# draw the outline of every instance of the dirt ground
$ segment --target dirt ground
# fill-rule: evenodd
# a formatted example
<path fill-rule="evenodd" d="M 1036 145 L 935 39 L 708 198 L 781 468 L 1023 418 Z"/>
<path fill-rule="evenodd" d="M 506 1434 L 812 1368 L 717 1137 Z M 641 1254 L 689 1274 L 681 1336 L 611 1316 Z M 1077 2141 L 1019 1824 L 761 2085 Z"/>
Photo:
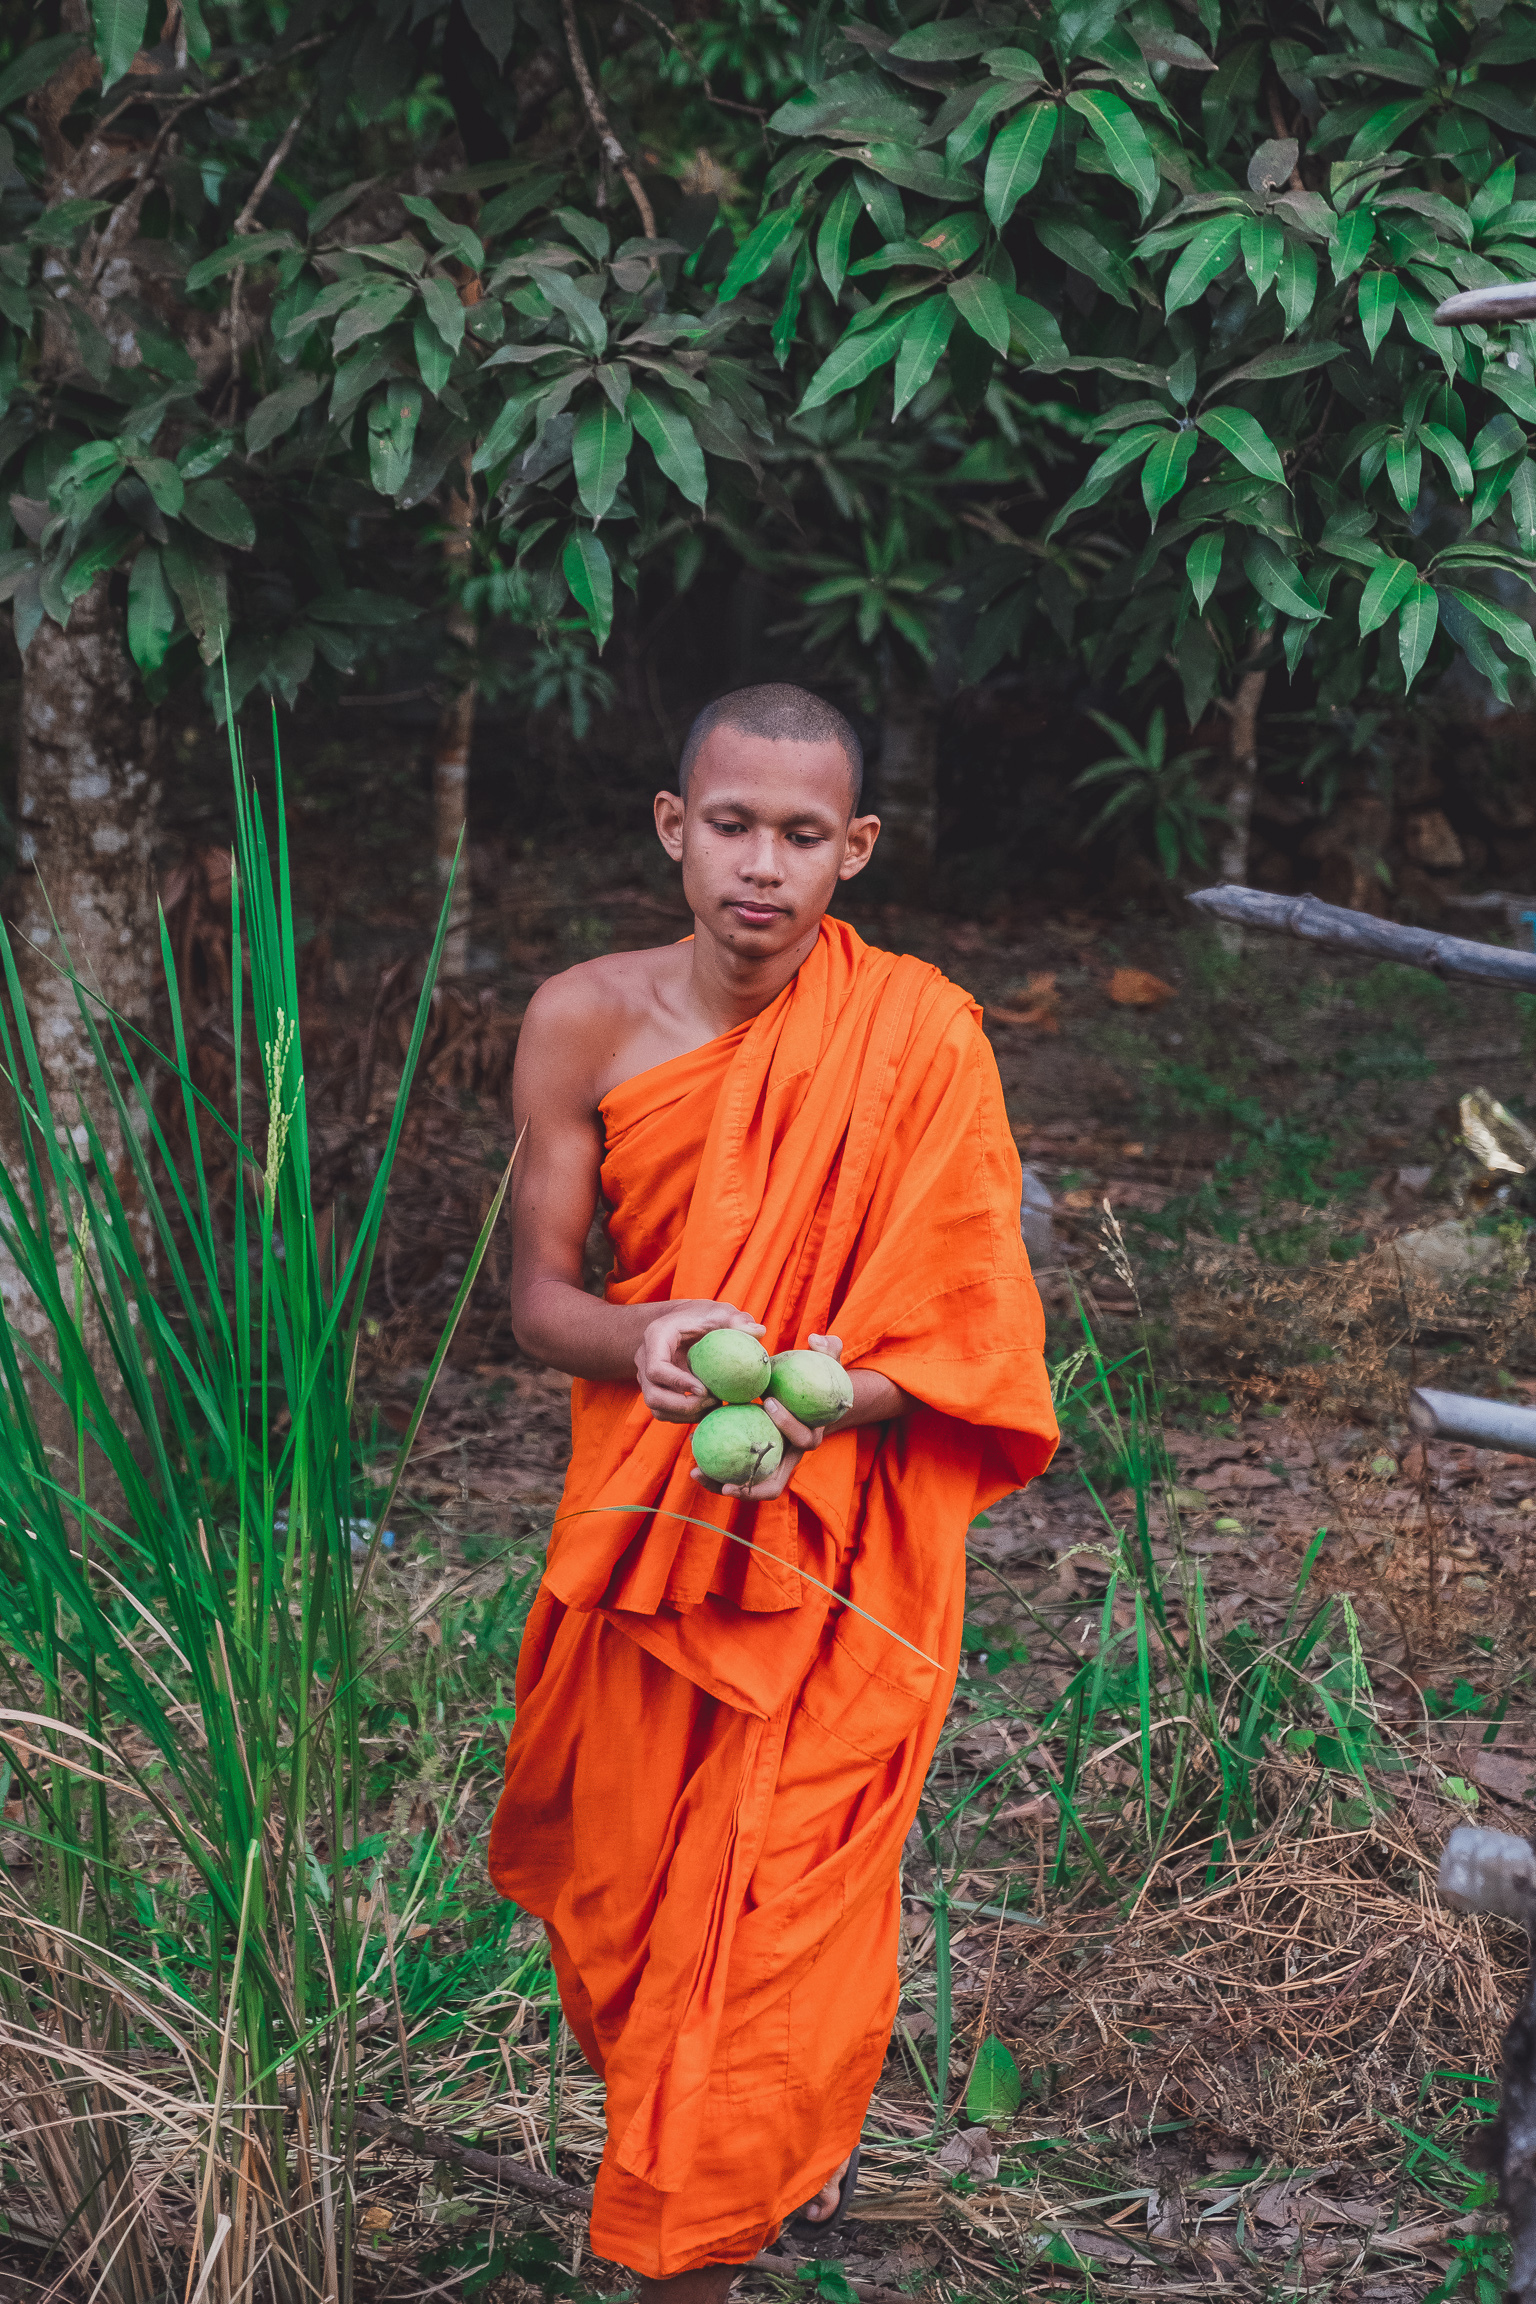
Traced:
<path fill-rule="evenodd" d="M 1530 1027 L 1519 1000 L 1267 944 L 1234 957 L 1163 901 L 1129 917 L 992 909 L 986 921 L 848 904 L 862 935 L 935 961 L 982 1004 L 1022 1159 L 1055 1203 L 1039 1270 L 1053 1364 L 1082 1346 L 1085 1318 L 1107 1358 L 1152 1369 L 1170 1471 L 1148 1516 L 1149 1558 L 1172 1592 L 1171 1639 L 1186 1631 L 1191 1575 L 1216 1635 L 1274 1644 L 1294 1625 L 1302 1564 L 1315 1547 L 1308 1600 L 1348 1601 L 1386 1773 L 1360 1801 L 1303 1739 L 1265 1750 L 1264 1827 L 1237 1874 L 1213 1876 L 1209 1842 L 1173 1835 L 1129 1909 L 1093 1888 L 1052 1889 L 1056 1816 L 1025 1737 L 1105 1622 L 1129 1623 L 1109 1558 L 1135 1507 L 1080 1417 L 1051 1473 L 972 1530 L 968 1656 L 934 1779 L 936 1794 L 996 1775 L 1008 1795 L 949 1891 L 953 2041 L 946 2089 L 960 2102 L 984 2039 L 1001 2037 L 1024 2080 L 1017 2111 L 939 2140 L 915 2067 L 938 2030 L 932 1864 L 911 1852 L 902 2022 L 871 2113 L 858 2211 L 829 2262 L 760 2268 L 839 2304 L 911 2293 L 1325 2296 L 1353 2304 L 1410 2304 L 1476 2256 L 1488 2215 L 1463 2160 L 1476 2098 L 1524 1973 L 1516 1931 L 1449 1913 L 1432 1889 L 1445 1832 L 1469 1812 L 1522 1833 L 1536 1823 L 1536 1709 L 1529 1666 L 1536 1462 L 1414 1441 L 1405 1407 L 1414 1382 L 1536 1399 L 1536 1301 L 1525 1272 L 1523 1183 L 1486 1193 L 1457 1148 L 1459 1098 L 1479 1085 L 1523 1111 Z M 689 924 L 664 858 L 629 834 L 556 849 L 477 848 L 472 970 L 438 991 L 386 1240 L 360 1396 L 388 1459 L 511 1145 L 509 1078 L 520 1014 L 540 981 L 580 958 L 681 936 Z M 343 1212 L 382 1132 L 408 1030 L 434 895 L 422 858 L 420 790 L 392 768 L 343 840 L 331 785 L 298 764 L 294 824 L 305 919 L 306 1048 L 323 1182 Z M 498 1238 L 435 1394 L 402 1492 L 385 1579 L 403 1605 L 490 1592 L 543 1545 L 569 1450 L 569 1381 L 518 1353 L 507 1321 L 505 1239 Z M 626 2276 L 585 2259 L 581 2217 L 524 2203 L 465 2173 L 379 2145 L 364 2158 L 364 2287 L 386 2304 L 466 2291 L 615 2294 Z M 566 2053 L 550 2080 L 543 2003 L 520 1995 L 518 1971 L 499 1977 L 434 2060 L 417 2112 L 450 2135 L 545 2166 L 554 2102 L 562 2178 L 588 2182 L 602 2138 L 599 2090 Z M 194 1053 L 218 1087 L 222 865 L 210 816 L 167 895 L 194 1006 Z M 477 1719 L 455 1733 L 476 1761 L 453 1810 L 453 1843 L 472 1857 L 496 1793 L 492 1737 Z M 1136 1803 L 1135 1769 L 1111 1751 L 1095 1770 L 1099 1816 Z M 1447 1272 L 1412 1246 L 1445 1226 L 1474 1246 Z M 1 2304 L 38 2292 L 21 2254 L 0 2273 Z"/>

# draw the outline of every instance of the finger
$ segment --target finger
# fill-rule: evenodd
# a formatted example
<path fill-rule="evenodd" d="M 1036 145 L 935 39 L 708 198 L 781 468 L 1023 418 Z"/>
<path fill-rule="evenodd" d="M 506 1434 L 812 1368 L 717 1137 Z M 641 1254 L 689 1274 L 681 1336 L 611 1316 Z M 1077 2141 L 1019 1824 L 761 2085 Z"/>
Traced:
<path fill-rule="evenodd" d="M 840 1360 L 843 1348 L 842 1339 L 834 1335 L 810 1335 L 807 1340 L 809 1349 Z"/>
<path fill-rule="evenodd" d="M 718 1482 L 710 1478 L 694 1467 L 690 1472 L 690 1477 L 693 1482 L 712 1494 L 729 1494 L 734 1492 L 725 1488 Z"/>
<path fill-rule="evenodd" d="M 788 1445 L 796 1450 L 803 1450 L 816 1445 L 820 1436 L 818 1432 L 802 1423 L 781 1402 L 766 1396 L 762 1403 L 764 1410 L 783 1434 Z"/>

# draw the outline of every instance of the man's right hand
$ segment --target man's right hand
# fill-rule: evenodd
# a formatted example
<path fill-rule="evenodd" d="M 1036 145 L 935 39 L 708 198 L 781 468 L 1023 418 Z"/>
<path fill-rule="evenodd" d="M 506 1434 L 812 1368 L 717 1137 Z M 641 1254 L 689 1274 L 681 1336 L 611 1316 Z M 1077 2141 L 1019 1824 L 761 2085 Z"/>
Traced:
<path fill-rule="evenodd" d="M 647 1325 L 635 1356 L 636 1372 L 643 1398 L 652 1415 L 662 1421 L 686 1423 L 698 1422 L 719 1403 L 688 1367 L 687 1349 L 710 1330 L 732 1326 L 761 1337 L 765 1332 L 762 1324 L 732 1305 L 709 1299 L 665 1303 Z"/>

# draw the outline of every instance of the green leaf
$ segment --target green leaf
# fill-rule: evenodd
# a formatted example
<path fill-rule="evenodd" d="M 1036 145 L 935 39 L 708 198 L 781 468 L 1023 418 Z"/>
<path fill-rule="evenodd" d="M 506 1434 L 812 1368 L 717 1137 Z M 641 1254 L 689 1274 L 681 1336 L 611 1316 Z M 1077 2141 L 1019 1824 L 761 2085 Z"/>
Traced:
<path fill-rule="evenodd" d="M 436 396 L 440 395 L 450 378 L 453 363 L 452 355 L 424 311 L 415 316 L 412 327 L 412 341 L 419 375 L 426 390 Z"/>
<path fill-rule="evenodd" d="M 1295 565 L 1268 536 L 1253 537 L 1245 549 L 1243 569 L 1263 600 L 1286 614 L 1315 619 L 1324 615 L 1323 607 L 1301 577 Z"/>
<path fill-rule="evenodd" d="M 298 244 L 290 233 L 283 231 L 266 231 L 233 239 L 221 248 L 190 266 L 185 276 L 187 290 L 198 290 L 240 265 L 248 266 L 279 253 L 294 251 Z"/>
<path fill-rule="evenodd" d="M 1484 389 L 1502 401 L 1526 422 L 1536 422 L 1536 388 L 1529 377 L 1497 360 L 1489 360 L 1484 365 L 1481 382 Z"/>
<path fill-rule="evenodd" d="M 1510 414 L 1501 411 L 1482 427 L 1472 444 L 1469 461 L 1474 472 L 1483 471 L 1500 465 L 1525 452 L 1527 443 L 1524 430 Z"/>
<path fill-rule="evenodd" d="M 1247 411 L 1221 407 L 1202 414 L 1198 419 L 1199 429 L 1213 439 L 1254 476 L 1285 484 L 1285 473 L 1280 454 L 1258 420 Z"/>
<path fill-rule="evenodd" d="M 1165 311 L 1169 316 L 1197 301 L 1229 263 L 1240 235 L 1241 219 L 1232 213 L 1211 218 L 1194 234 L 1170 270 L 1165 289 Z"/>
<path fill-rule="evenodd" d="M 1099 501 L 1122 472 L 1142 459 L 1157 441 L 1170 437 L 1168 430 L 1162 425 L 1141 425 L 1125 433 L 1101 454 L 1078 489 L 1052 520 L 1046 535 L 1053 536 L 1072 514 Z"/>
<path fill-rule="evenodd" d="M 817 234 L 816 255 L 819 270 L 829 293 L 836 302 L 847 271 L 851 235 L 862 206 L 857 186 L 850 177 L 834 196 L 829 204 Z"/>
<path fill-rule="evenodd" d="M 1422 476 L 1422 452 L 1417 443 L 1399 434 L 1387 443 L 1384 464 L 1387 479 L 1403 512 L 1412 512 L 1417 504 Z"/>
<path fill-rule="evenodd" d="M 509 396 L 496 416 L 489 431 L 477 449 L 472 460 L 472 470 L 478 472 L 490 469 L 512 453 L 523 433 L 534 418 L 534 410 L 543 387 L 535 386 Z"/>
<path fill-rule="evenodd" d="M 1186 573 L 1198 612 L 1202 615 L 1219 579 L 1225 541 L 1225 531 L 1214 528 L 1196 537 L 1191 544 L 1186 559 Z"/>
<path fill-rule="evenodd" d="M 1004 2043 L 994 2034 L 989 2034 L 980 2045 L 966 2090 L 966 2109 L 968 2120 L 977 2125 L 1003 2125 L 1016 2113 L 1022 2100 L 1022 2082 L 1016 2061 Z"/>
<path fill-rule="evenodd" d="M 1341 282 L 1354 273 L 1365 260 L 1370 251 L 1375 235 L 1375 220 L 1370 210 L 1362 206 L 1351 210 L 1340 219 L 1338 229 L 1329 249 L 1335 282 Z"/>
<path fill-rule="evenodd" d="M 1004 292 L 998 283 L 977 272 L 949 284 L 948 295 L 961 317 L 999 354 L 1006 355 L 1009 346 L 1010 320 Z"/>
<path fill-rule="evenodd" d="M 690 503 L 702 508 L 706 503 L 708 483 L 704 456 L 690 423 L 670 399 L 636 384 L 631 389 L 626 412 L 651 450 L 661 471 Z"/>
<path fill-rule="evenodd" d="M 1124 307 L 1134 309 L 1135 302 L 1129 266 L 1079 222 L 1040 212 L 1033 219 L 1036 233 L 1042 244 L 1072 268 L 1078 270 Z"/>
<path fill-rule="evenodd" d="M 589 529 L 572 528 L 562 554 L 562 570 L 571 593 L 591 629 L 600 653 L 607 643 L 613 621 L 613 574 L 609 557 L 600 539 Z"/>
<path fill-rule="evenodd" d="M 1055 133 L 1060 109 L 1055 103 L 1030 103 L 999 133 L 988 155 L 984 181 L 984 204 L 989 221 L 1000 231 L 1007 224 L 1018 203 L 1037 183 Z"/>
<path fill-rule="evenodd" d="M 1049 367 L 1067 361 L 1068 350 L 1055 317 L 1032 299 L 1022 295 L 1004 291 L 1012 328 L 1010 348 L 1013 357 L 1033 365 Z"/>
<path fill-rule="evenodd" d="M 1449 476 L 1456 494 L 1463 499 L 1472 494 L 1474 484 L 1473 470 L 1464 447 L 1449 428 L 1439 423 L 1425 422 L 1419 426 L 1420 437 L 1433 451 Z"/>
<path fill-rule="evenodd" d="M 256 540 L 256 525 L 251 511 L 228 483 L 214 478 L 195 481 L 186 491 L 182 515 L 192 526 L 216 541 L 244 550 L 252 548 Z"/>
<path fill-rule="evenodd" d="M 1228 371 L 1219 380 L 1221 389 L 1227 389 L 1239 382 L 1269 381 L 1303 372 L 1325 364 L 1340 356 L 1344 348 L 1335 342 L 1324 340 L 1302 344 L 1277 346 Z"/>
<path fill-rule="evenodd" d="M 1279 222 L 1273 218 L 1244 217 L 1241 222 L 1240 238 L 1245 267 L 1256 298 L 1261 300 L 1278 272 L 1285 250 L 1285 234 Z"/>
<path fill-rule="evenodd" d="M 896 356 L 910 314 L 904 306 L 866 330 L 848 330 L 814 374 L 796 413 L 803 414 L 862 382 L 882 365 Z"/>
<path fill-rule="evenodd" d="M 902 237 L 906 229 L 904 210 L 900 195 L 892 185 L 863 168 L 855 168 L 853 180 L 866 213 L 883 239 L 892 240 Z"/>
<path fill-rule="evenodd" d="M 76 35 L 66 33 L 37 40 L 22 48 L 0 75 L 0 113 L 8 110 L 48 80 L 72 57 L 79 52 L 82 43 Z"/>
<path fill-rule="evenodd" d="M 1143 218 L 1149 212 L 1159 188 L 1158 168 L 1144 129 L 1124 97 L 1110 91 L 1074 89 L 1067 94 L 1068 106 L 1086 120 L 1114 175 L 1136 195 Z"/>
<path fill-rule="evenodd" d="M 427 225 L 434 238 L 473 273 L 480 274 L 485 262 L 483 245 L 478 237 L 468 226 L 456 223 L 446 217 L 431 198 L 421 195 L 406 194 L 401 196 L 404 208 Z"/>
<path fill-rule="evenodd" d="M 467 312 L 452 282 L 442 277 L 429 276 L 422 279 L 419 285 L 426 312 L 450 354 L 456 356 L 463 343 L 467 318 Z"/>
<path fill-rule="evenodd" d="M 1376 158 L 1404 140 L 1406 131 L 1431 109 L 1431 99 L 1420 97 L 1397 100 L 1375 111 L 1354 136 L 1348 148 L 1347 159 L 1359 162 Z"/>
<path fill-rule="evenodd" d="M 993 34 L 974 17 L 927 23 L 897 39 L 888 52 L 895 57 L 914 62 L 931 63 L 967 59 L 981 54 L 993 41 Z"/>
<path fill-rule="evenodd" d="M 1362 639 L 1385 623 L 1397 610 L 1418 579 L 1417 569 L 1405 559 L 1384 558 L 1375 567 L 1364 586 L 1359 611 L 1359 631 Z"/>
<path fill-rule="evenodd" d="M 128 583 L 127 638 L 129 651 L 140 671 L 148 673 L 158 671 L 164 662 L 178 619 L 178 608 L 158 548 L 146 542 L 133 561 Z"/>
<path fill-rule="evenodd" d="M 89 541 L 63 572 L 59 581 L 63 600 L 72 604 L 103 574 L 115 568 L 126 550 L 136 541 L 135 530 L 115 524 L 94 530 Z"/>
<path fill-rule="evenodd" d="M 963 119 L 950 132 L 945 141 L 945 158 L 950 167 L 958 169 L 978 156 L 987 143 L 993 120 L 999 112 L 1019 105 L 1026 91 L 1021 85 L 1000 80 L 983 87 Z"/>
<path fill-rule="evenodd" d="M 160 550 L 164 568 L 191 630 L 199 641 L 200 653 L 205 664 L 216 661 L 229 633 L 226 568 L 221 555 L 200 536 L 178 526 Z"/>
<path fill-rule="evenodd" d="M 1427 658 L 1439 620 L 1439 601 L 1430 584 L 1420 581 L 1414 585 L 1405 598 L 1399 614 L 1399 651 L 1406 684 L 1410 688 Z"/>
<path fill-rule="evenodd" d="M 542 266 L 539 283 L 548 301 L 561 311 L 570 323 L 573 339 L 579 347 L 600 358 L 607 348 L 608 326 L 600 305 L 553 266 Z"/>
<path fill-rule="evenodd" d="M 594 406 L 588 408 L 578 417 L 572 443 L 572 456 L 578 495 L 595 528 L 610 509 L 624 473 L 633 440 L 633 428 L 605 396 Z"/>
<path fill-rule="evenodd" d="M 1457 106 L 1480 114 L 1527 142 L 1536 141 L 1536 115 L 1528 103 L 1522 101 L 1511 91 L 1486 82 L 1473 86 L 1464 84 L 1458 88 L 1452 100 Z"/>
<path fill-rule="evenodd" d="M 1536 555 L 1536 465 L 1528 456 L 1515 472 L 1509 494 L 1510 508 L 1522 546 L 1527 554 Z"/>
<path fill-rule="evenodd" d="M 1172 434 L 1164 434 L 1155 442 L 1144 463 L 1141 477 L 1144 502 L 1154 528 L 1162 507 L 1182 490 L 1187 480 L 1189 465 L 1198 442 L 1198 434 L 1192 426 Z"/>
<path fill-rule="evenodd" d="M 1468 514 L 1468 530 L 1476 529 L 1489 515 L 1509 491 L 1520 468 L 1518 463 L 1511 461 L 1485 472 L 1478 478 Z"/>
<path fill-rule="evenodd" d="M 893 419 L 929 381 L 947 345 L 957 316 L 957 307 L 949 294 L 940 294 L 926 299 L 911 312 L 904 328 L 897 357 Z"/>
<path fill-rule="evenodd" d="M 109 89 L 126 74 L 143 41 L 147 22 L 148 0 L 92 0 L 92 16 L 95 48 L 102 67 L 102 93 Z"/>
<path fill-rule="evenodd" d="M 1201 97 L 1208 156 L 1213 163 L 1219 160 L 1238 120 L 1248 116 L 1249 107 L 1256 101 L 1267 46 L 1251 41 L 1229 52 L 1203 87 Z"/>
<path fill-rule="evenodd" d="M 1456 588 L 1451 596 L 1493 632 L 1532 668 L 1536 670 L 1536 634 L 1525 619 L 1498 603 Z"/>
<path fill-rule="evenodd" d="M 729 303 L 767 270 L 799 222 L 799 205 L 794 203 L 787 207 L 774 210 L 760 220 L 734 255 L 717 291 L 717 301 L 723 305 Z"/>
<path fill-rule="evenodd" d="M 131 459 L 132 467 L 144 483 L 157 509 L 166 517 L 173 518 L 181 515 L 185 497 L 184 474 L 168 459 L 150 456 L 136 456 Z"/>
<path fill-rule="evenodd" d="M 355 343 L 386 328 L 412 300 L 413 288 L 405 282 L 385 283 L 381 282 L 349 305 L 336 322 L 332 338 L 332 353 L 337 358 Z"/>
<path fill-rule="evenodd" d="M 1396 275 L 1384 272 L 1374 272 L 1361 279 L 1358 295 L 1359 315 L 1370 359 L 1373 364 L 1380 345 L 1389 330 L 1398 299 L 1399 288 Z"/>
<path fill-rule="evenodd" d="M 246 422 L 245 435 L 247 453 L 259 454 L 290 429 L 304 409 L 316 399 L 323 387 L 319 377 L 304 370 L 258 402 Z"/>
<path fill-rule="evenodd" d="M 1318 275 L 1315 254 L 1307 243 L 1289 238 L 1277 277 L 1276 291 L 1285 319 L 1285 336 L 1290 336 L 1302 325 L 1310 313 L 1316 298 Z"/>
<path fill-rule="evenodd" d="M 417 381 L 396 377 L 369 405 L 367 419 L 370 477 L 377 492 L 398 498 L 404 490 L 411 471 L 414 442 L 423 404 L 423 386 Z"/>
<path fill-rule="evenodd" d="M 927 198 L 946 201 L 963 200 L 974 196 L 975 182 L 961 170 L 954 169 L 936 154 L 916 146 L 889 142 L 878 142 L 867 147 L 865 153 L 867 167 L 893 183 Z"/>

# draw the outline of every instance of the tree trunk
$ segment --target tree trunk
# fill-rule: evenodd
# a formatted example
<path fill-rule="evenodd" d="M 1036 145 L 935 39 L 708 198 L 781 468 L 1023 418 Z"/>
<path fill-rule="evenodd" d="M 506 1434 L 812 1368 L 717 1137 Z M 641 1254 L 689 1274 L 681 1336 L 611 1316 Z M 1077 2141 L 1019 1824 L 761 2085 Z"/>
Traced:
<path fill-rule="evenodd" d="M 19 862 L 11 919 L 18 971 L 57 1125 L 78 1128 L 83 1103 L 115 1164 L 117 1183 L 130 1214 L 141 1204 L 108 1094 L 91 1064 L 72 985 L 57 969 L 67 960 L 91 990 L 120 1015 L 142 1022 L 151 1014 L 161 981 L 153 870 L 159 792 L 156 775 L 157 730 L 120 642 L 118 617 L 103 576 L 74 605 L 67 629 L 44 617 L 23 660 L 18 778 Z M 12 1329 L 51 1360 L 45 1315 L 11 1260 L 0 1248 L 0 1300 Z M 0 1157 L 18 1177 L 23 1147 L 20 1115 L 10 1091 L 0 1091 Z M 67 1420 L 52 1394 L 37 1400 L 48 1445 L 69 1447 Z M 137 1246 L 147 1258 L 151 1248 L 147 1227 Z M 71 1251 L 59 1240 L 61 1270 Z"/>
<path fill-rule="evenodd" d="M 444 977 L 463 977 L 469 966 L 471 895 L 467 837 L 456 880 L 453 865 L 461 832 L 467 832 L 468 777 L 478 690 L 473 678 L 454 694 L 440 716 L 434 747 L 432 777 L 435 856 L 439 889 L 446 890 L 453 879 L 453 894 L 442 965 Z M 467 573 L 474 506 L 473 487 L 466 450 L 460 485 L 450 486 L 447 510 L 448 533 L 442 549 L 450 581 Z M 472 654 L 478 637 L 474 618 L 456 600 L 449 608 L 447 627 L 450 640 Z"/>
<path fill-rule="evenodd" d="M 1226 828 L 1217 858 L 1221 882 L 1247 884 L 1252 816 L 1258 781 L 1258 718 L 1268 674 L 1266 670 L 1248 670 L 1241 675 L 1231 704 L 1230 743 L 1232 774 L 1226 805 Z M 1223 920 L 1217 927 L 1218 940 L 1229 953 L 1238 954 L 1244 945 L 1241 925 Z M 1247 652 L 1250 658 L 1261 654 L 1271 637 L 1263 627 L 1254 627 Z"/>
<path fill-rule="evenodd" d="M 877 850 L 883 877 L 896 897 L 911 904 L 928 900 L 936 844 L 939 703 L 928 680 L 890 661 L 883 686 L 881 739 L 878 772 L 878 801 L 882 828 Z"/>

